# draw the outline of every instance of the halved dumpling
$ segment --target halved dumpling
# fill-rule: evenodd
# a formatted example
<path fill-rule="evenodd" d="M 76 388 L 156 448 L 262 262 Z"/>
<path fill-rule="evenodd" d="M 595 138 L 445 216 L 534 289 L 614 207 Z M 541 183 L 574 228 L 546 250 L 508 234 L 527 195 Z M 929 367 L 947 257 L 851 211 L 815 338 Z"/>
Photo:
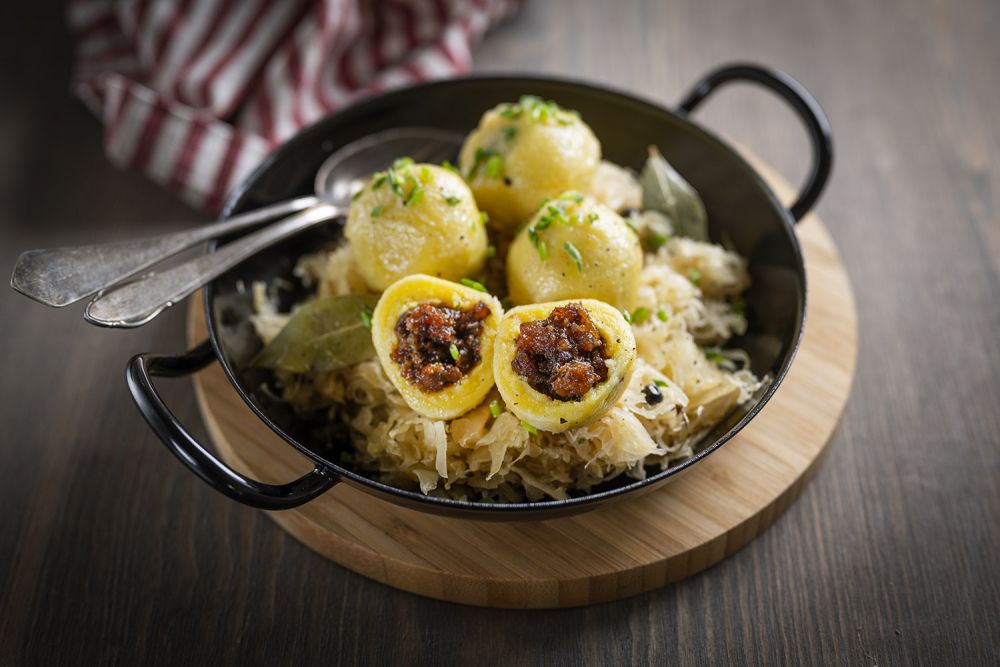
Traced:
<path fill-rule="evenodd" d="M 599 418 L 615 404 L 627 387 L 636 357 L 636 345 L 631 328 L 620 311 L 603 302 L 591 298 L 520 306 L 508 311 L 501 321 L 495 344 L 494 375 L 498 389 L 508 409 L 524 422 L 540 430 L 559 432 L 589 423 Z"/>
<path fill-rule="evenodd" d="M 476 407 L 493 387 L 493 367 L 494 341 L 503 312 L 499 301 L 492 295 L 464 285 L 417 273 L 395 282 L 383 293 L 374 310 L 372 318 L 372 338 L 378 358 L 384 371 L 409 406 L 420 414 L 433 419 L 453 419 Z"/>

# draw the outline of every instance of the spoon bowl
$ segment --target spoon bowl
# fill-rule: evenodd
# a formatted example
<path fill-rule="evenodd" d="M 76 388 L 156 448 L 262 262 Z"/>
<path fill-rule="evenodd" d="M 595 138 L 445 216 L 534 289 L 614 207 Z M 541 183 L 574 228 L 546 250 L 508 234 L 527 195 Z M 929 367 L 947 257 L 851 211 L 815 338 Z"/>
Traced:
<path fill-rule="evenodd" d="M 373 172 L 386 168 L 398 157 L 407 156 L 418 162 L 441 162 L 448 159 L 455 159 L 463 138 L 460 134 L 435 128 L 417 127 L 402 127 L 382 131 L 353 141 L 341 148 L 323 163 L 317 172 L 314 185 L 317 197 L 344 209 L 348 208 L 352 196 L 361 189 Z"/>

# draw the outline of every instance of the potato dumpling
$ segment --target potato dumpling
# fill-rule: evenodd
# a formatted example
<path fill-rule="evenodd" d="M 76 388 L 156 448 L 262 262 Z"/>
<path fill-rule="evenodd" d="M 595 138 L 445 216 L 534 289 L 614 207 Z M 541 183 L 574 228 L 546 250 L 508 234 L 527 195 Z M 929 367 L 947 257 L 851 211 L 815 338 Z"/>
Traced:
<path fill-rule="evenodd" d="M 496 338 L 494 358 L 494 374 L 497 387 L 508 409 L 526 424 L 538 429 L 556 433 L 587 424 L 599 418 L 613 406 L 627 388 L 636 357 L 636 343 L 630 326 L 618 310 L 605 303 L 590 298 L 516 307 L 503 315 Z"/>
<path fill-rule="evenodd" d="M 385 171 L 375 173 L 369 182 L 356 196 L 350 207 L 345 234 L 351 245 L 361 277 L 372 290 L 381 291 L 404 276 L 423 273 L 453 280 L 478 273 L 484 264 L 488 242 L 486 231 L 472 193 L 460 176 L 439 166 L 415 163 L 403 157 Z"/>
<path fill-rule="evenodd" d="M 493 367 L 494 340 L 503 312 L 498 299 L 473 287 L 419 274 L 404 278 L 393 284 L 382 294 L 372 314 L 372 340 L 382 368 L 409 406 L 421 415 L 433 419 L 453 419 L 476 407 L 494 386 Z"/>
<path fill-rule="evenodd" d="M 591 130 L 575 113 L 533 96 L 523 96 L 517 104 L 502 104 L 484 114 L 478 127 L 467 137 L 460 154 L 460 168 L 470 185 L 480 207 L 489 214 L 492 225 L 498 230 L 511 232 L 534 212 L 545 197 L 552 197 L 565 190 L 587 190 L 601 161 L 601 145 Z"/>
<path fill-rule="evenodd" d="M 513 303 L 518 305 L 574 298 L 595 298 L 621 309 L 631 309 L 635 306 L 643 263 L 643 252 L 637 235 L 616 212 L 588 197 L 572 192 L 567 192 L 543 205 L 531 221 L 518 233 L 508 252 L 506 270 L 509 295 Z"/>

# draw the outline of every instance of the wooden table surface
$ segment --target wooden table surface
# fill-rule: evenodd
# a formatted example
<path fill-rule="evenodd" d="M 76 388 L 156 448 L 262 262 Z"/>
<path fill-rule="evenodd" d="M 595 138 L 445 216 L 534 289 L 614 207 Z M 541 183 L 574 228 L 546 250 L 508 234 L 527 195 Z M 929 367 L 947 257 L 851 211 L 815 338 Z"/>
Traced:
<path fill-rule="evenodd" d="M 854 392 L 827 459 L 805 493 L 773 527 L 741 552 L 688 581 L 625 601 L 565 611 L 520 612 L 461 607 L 395 591 L 331 564 L 288 537 L 261 513 L 227 500 L 186 471 L 151 434 L 132 405 L 123 380 L 124 363 L 136 351 L 178 351 L 183 345 L 183 309 L 175 309 L 139 331 L 110 332 L 85 325 L 80 308 L 52 311 L 0 290 L 0 340 L 5 351 L 0 383 L 0 664 L 202 664 L 209 663 L 590 664 L 735 662 L 803 664 L 992 663 L 1000 662 L 1000 277 L 1000 166 L 1000 5 L 992 1 L 865 0 L 733 3 L 729 10 L 695 0 L 628 2 L 534 0 L 520 17 L 489 37 L 477 54 L 480 70 L 531 69 L 606 82 L 671 105 L 694 79 L 717 63 L 743 58 L 782 67 L 807 85 L 829 112 L 837 145 L 836 175 L 820 206 L 852 276 L 860 315 L 860 357 Z M 178 229 L 198 216 L 136 174 L 119 172 L 102 157 L 98 123 L 67 92 L 71 52 L 58 10 L 27 2 L 3 4 L 0 17 L 0 265 L 6 272 L 26 248 L 97 241 Z M 806 136 L 779 102 L 750 88 L 732 88 L 710 102 L 698 120 L 748 146 L 795 180 L 806 166 Z M 187 424 L 198 420 L 188 382 L 164 384 L 166 397 Z"/>

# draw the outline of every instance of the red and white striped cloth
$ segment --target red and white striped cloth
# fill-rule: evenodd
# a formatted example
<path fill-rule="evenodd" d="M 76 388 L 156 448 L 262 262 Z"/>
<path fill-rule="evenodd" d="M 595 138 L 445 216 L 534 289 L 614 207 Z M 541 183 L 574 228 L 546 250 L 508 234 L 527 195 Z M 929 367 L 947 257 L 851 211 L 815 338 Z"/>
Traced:
<path fill-rule="evenodd" d="M 227 194 L 271 149 L 301 127 L 362 96 L 419 81 L 464 73 L 471 67 L 471 49 L 488 29 L 517 11 L 520 0 L 70 0 L 67 17 L 76 38 L 75 93 L 103 120 L 105 152 L 115 164 L 144 172 L 155 181 L 178 192 L 188 203 L 213 213 L 219 209 Z"/>

